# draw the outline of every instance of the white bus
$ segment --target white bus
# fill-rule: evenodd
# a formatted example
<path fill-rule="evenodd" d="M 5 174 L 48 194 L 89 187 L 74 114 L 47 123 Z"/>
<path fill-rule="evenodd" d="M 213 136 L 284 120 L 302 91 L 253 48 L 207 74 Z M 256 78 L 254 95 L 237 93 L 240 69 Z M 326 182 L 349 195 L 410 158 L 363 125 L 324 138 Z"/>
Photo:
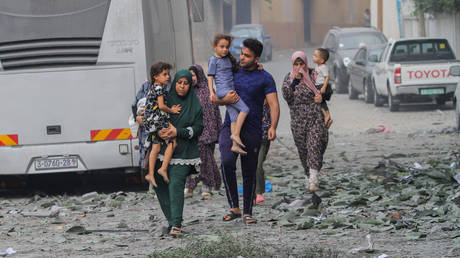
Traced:
<path fill-rule="evenodd" d="M 18 175 L 86 171 L 118 168 L 128 172 L 136 170 L 138 163 L 138 140 L 132 137 L 128 125 L 128 118 L 131 113 L 131 104 L 137 91 L 148 77 L 148 71 L 152 63 L 159 60 L 170 62 L 176 67 L 187 67 L 193 63 L 189 16 L 186 0 L 14 0 L 10 1 L 0 1 L 0 175 Z"/>

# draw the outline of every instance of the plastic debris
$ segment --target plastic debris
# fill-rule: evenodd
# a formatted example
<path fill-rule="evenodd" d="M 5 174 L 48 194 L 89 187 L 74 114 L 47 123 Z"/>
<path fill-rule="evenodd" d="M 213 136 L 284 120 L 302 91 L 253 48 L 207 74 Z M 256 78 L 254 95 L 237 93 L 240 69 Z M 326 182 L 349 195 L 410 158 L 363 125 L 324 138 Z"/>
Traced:
<path fill-rule="evenodd" d="M 458 183 L 460 184 L 460 173 L 458 173 L 453 177 L 457 182 Z"/>
<path fill-rule="evenodd" d="M 267 181 L 265 181 L 265 191 L 266 193 L 271 192 L 272 192 L 272 186 L 271 182 Z"/>
<path fill-rule="evenodd" d="M 417 162 L 416 161 L 413 165 L 413 168 L 416 169 L 423 169 L 423 167 Z"/>
<path fill-rule="evenodd" d="M 361 252 L 371 253 L 374 252 L 374 247 L 372 239 L 370 234 L 367 234 L 365 238 L 365 243 L 363 246 L 356 248 L 351 249 L 350 252 L 350 253 L 355 254 Z"/>
<path fill-rule="evenodd" d="M 5 256 L 14 254 L 17 252 L 12 248 L 11 247 L 7 248 L 3 253 L 2 251 L 0 254 L 1 257 L 5 257 Z"/>
<path fill-rule="evenodd" d="M 15 209 L 14 210 L 10 210 L 6 213 L 9 214 L 17 214 L 21 213 L 21 210 Z"/>
<path fill-rule="evenodd" d="M 321 212 L 320 216 L 316 217 L 312 216 L 308 216 L 308 218 L 310 218 L 316 221 L 322 221 L 326 220 L 326 216 L 325 218 Z"/>
<path fill-rule="evenodd" d="M 390 257 L 386 254 L 381 254 L 383 255 L 378 256 L 378 258 L 386 258 Z"/>
<path fill-rule="evenodd" d="M 394 131 L 389 129 L 384 125 L 380 125 L 376 128 L 370 128 L 366 130 L 366 133 L 370 134 L 381 133 L 393 133 Z"/>
<path fill-rule="evenodd" d="M 267 181 L 265 181 L 265 193 L 272 192 L 273 188 L 271 182 Z M 239 186 L 238 187 L 238 194 L 241 194 L 239 195 L 243 194 L 243 186 L 241 185 Z"/>

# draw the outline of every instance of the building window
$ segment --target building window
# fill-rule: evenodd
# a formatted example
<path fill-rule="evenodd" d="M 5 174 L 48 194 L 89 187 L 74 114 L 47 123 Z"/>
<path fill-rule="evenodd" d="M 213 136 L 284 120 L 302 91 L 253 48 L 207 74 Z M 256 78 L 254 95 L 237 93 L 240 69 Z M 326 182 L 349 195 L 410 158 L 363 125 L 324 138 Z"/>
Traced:
<path fill-rule="evenodd" d="M 191 11 L 193 22 L 203 22 L 204 20 L 204 5 L 203 0 L 189 0 L 189 7 Z"/>

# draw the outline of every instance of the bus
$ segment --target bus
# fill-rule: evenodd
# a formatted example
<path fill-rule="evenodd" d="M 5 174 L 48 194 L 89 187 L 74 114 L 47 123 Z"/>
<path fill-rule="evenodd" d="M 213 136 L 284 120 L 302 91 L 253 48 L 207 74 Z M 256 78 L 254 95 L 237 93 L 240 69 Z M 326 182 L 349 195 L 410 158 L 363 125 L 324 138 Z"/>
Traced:
<path fill-rule="evenodd" d="M 15 0 L 0 2 L 0 175 L 20 175 L 117 169 L 132 172 L 138 171 L 139 145 L 136 135 L 132 135 L 128 125 L 128 119 L 131 113 L 131 105 L 139 88 L 148 78 L 150 65 L 155 61 L 162 60 L 172 63 L 174 67 L 188 67 L 193 61 L 189 14 L 186 1 L 177 0 Z"/>

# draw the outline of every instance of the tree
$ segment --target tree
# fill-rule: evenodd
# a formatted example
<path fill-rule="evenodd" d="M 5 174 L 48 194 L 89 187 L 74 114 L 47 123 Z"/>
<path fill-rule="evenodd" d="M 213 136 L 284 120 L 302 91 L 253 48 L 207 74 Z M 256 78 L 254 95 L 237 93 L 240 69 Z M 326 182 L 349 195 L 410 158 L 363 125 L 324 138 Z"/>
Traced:
<path fill-rule="evenodd" d="M 455 13 L 460 12 L 460 0 L 413 0 L 415 7 L 415 15 L 417 16 L 418 20 L 419 36 L 424 37 L 426 36 L 425 25 L 425 21 L 424 14 L 427 13 L 431 14 L 442 13 Z"/>
<path fill-rule="evenodd" d="M 416 12 L 429 13 L 429 14 L 442 13 L 455 13 L 460 12 L 460 0 L 413 0 L 414 4 L 415 4 Z"/>

